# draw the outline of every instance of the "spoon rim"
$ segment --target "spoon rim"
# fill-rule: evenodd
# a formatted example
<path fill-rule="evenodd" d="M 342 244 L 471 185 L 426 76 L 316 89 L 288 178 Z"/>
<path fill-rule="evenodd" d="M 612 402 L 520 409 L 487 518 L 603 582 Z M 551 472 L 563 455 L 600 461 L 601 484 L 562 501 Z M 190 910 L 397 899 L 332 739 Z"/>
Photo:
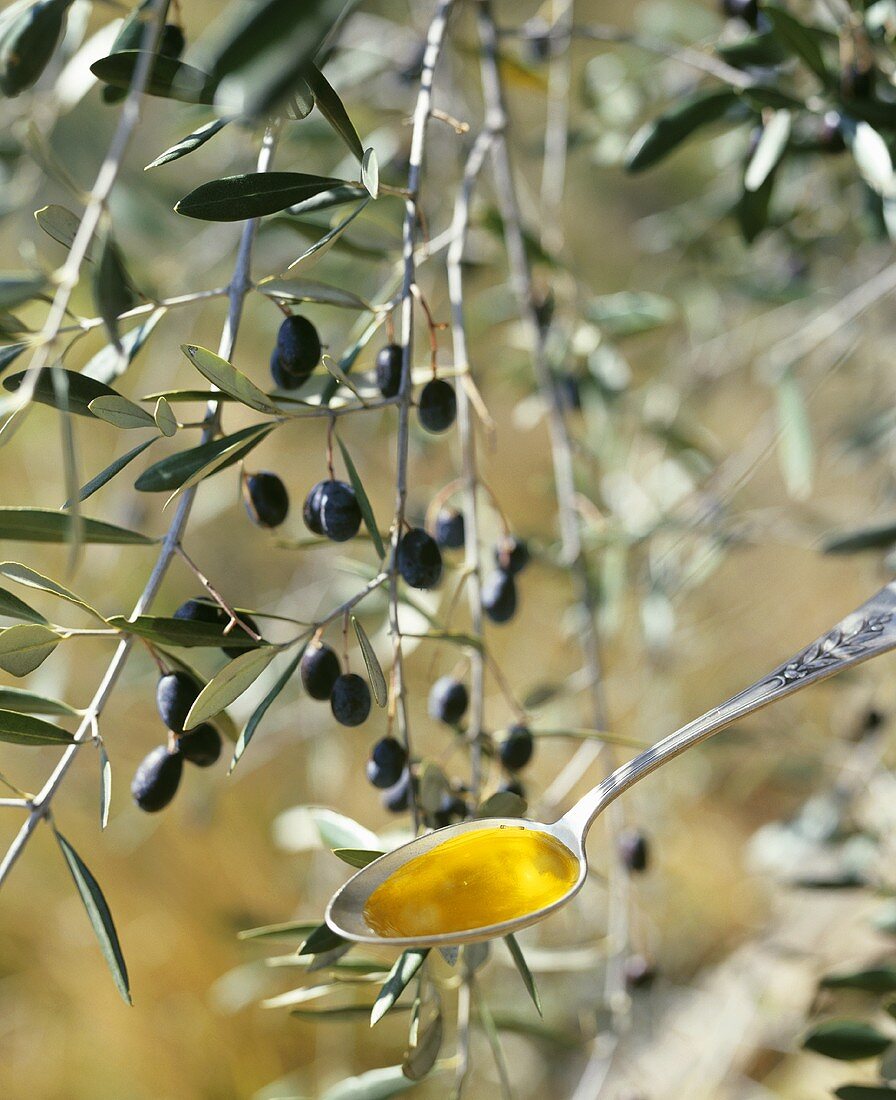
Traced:
<path fill-rule="evenodd" d="M 325 910 L 324 921 L 331 930 L 349 941 L 379 946 L 402 948 L 426 948 L 452 946 L 503 937 L 538 922 L 568 902 L 583 887 L 588 871 L 581 838 L 564 819 L 547 823 L 518 818 L 489 817 L 457 823 L 424 833 L 385 853 L 358 870 L 332 895 Z M 486 829 L 516 827 L 548 834 L 563 845 L 577 861 L 579 871 L 577 879 L 570 889 L 554 902 L 516 918 L 474 928 L 434 934 L 427 936 L 387 937 L 370 931 L 366 933 L 347 928 L 342 924 L 338 910 L 341 904 L 363 921 L 363 905 L 377 887 L 398 870 L 417 856 L 412 855 L 400 860 L 383 877 L 377 877 L 376 868 L 385 861 L 393 862 L 396 855 L 409 848 L 419 846 L 421 841 L 430 841 L 419 855 L 433 850 L 454 836 Z M 375 881 L 364 895 L 360 905 L 349 905 L 344 902 L 345 895 L 358 888 L 358 879 L 369 876 Z M 451 834 L 435 841 L 430 838 Z"/>

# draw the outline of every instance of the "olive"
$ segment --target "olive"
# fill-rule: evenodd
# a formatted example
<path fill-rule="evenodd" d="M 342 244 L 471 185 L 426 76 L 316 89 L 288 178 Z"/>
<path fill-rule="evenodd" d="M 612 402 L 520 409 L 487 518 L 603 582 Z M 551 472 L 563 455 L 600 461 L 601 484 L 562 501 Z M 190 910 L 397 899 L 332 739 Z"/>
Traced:
<path fill-rule="evenodd" d="M 641 873 L 647 869 L 649 860 L 649 849 L 646 837 L 639 830 L 632 829 L 621 832 L 618 838 L 617 846 L 620 859 L 624 866 L 632 873 Z"/>
<path fill-rule="evenodd" d="M 206 723 L 180 735 L 177 739 L 176 752 L 186 760 L 200 767 L 207 767 L 213 765 L 218 759 L 221 753 L 222 745 L 221 736 L 215 727 L 210 724 Z"/>
<path fill-rule="evenodd" d="M 163 674 L 157 683 L 156 700 L 159 713 L 166 727 L 176 733 L 183 733 L 185 721 L 193 704 L 200 693 L 201 687 L 192 676 L 182 670 Z"/>
<path fill-rule="evenodd" d="M 368 717 L 371 707 L 371 693 L 366 681 L 355 673 L 347 673 L 339 676 L 334 683 L 330 698 L 332 714 L 340 724 L 351 727 L 361 725 Z"/>
<path fill-rule="evenodd" d="M 366 773 L 369 781 L 373 786 L 383 789 L 392 787 L 401 780 L 408 758 L 407 753 L 403 745 L 393 737 L 384 737 L 373 746 L 367 765 Z"/>
<path fill-rule="evenodd" d="M 517 771 L 525 767 L 531 759 L 534 749 L 534 741 L 531 731 L 524 725 L 518 724 L 511 727 L 506 738 L 499 747 L 499 758 L 504 767 L 512 771 Z"/>
<path fill-rule="evenodd" d="M 490 620 L 497 624 L 507 623 L 515 615 L 517 604 L 517 597 L 515 581 L 511 573 L 498 569 L 489 575 L 485 580 L 482 587 L 482 604 L 483 610 Z"/>
<path fill-rule="evenodd" d="M 456 725 L 466 712 L 469 700 L 466 685 L 450 676 L 444 676 L 437 680 L 433 685 L 429 695 L 428 704 L 428 710 L 431 717 L 450 725 Z"/>
<path fill-rule="evenodd" d="M 418 403 L 418 415 L 421 425 L 430 432 L 437 433 L 447 430 L 455 421 L 457 403 L 454 389 L 447 381 L 433 378 L 421 391 Z"/>
<path fill-rule="evenodd" d="M 145 757 L 138 767 L 131 784 L 132 796 L 139 808 L 147 812 L 158 812 L 170 803 L 177 791 L 182 774 L 183 760 L 179 754 L 169 752 L 168 747 L 163 745 L 155 749 Z"/>
<path fill-rule="evenodd" d="M 247 477 L 245 483 L 245 506 L 250 517 L 257 525 L 273 528 L 283 523 L 287 516 L 289 505 L 288 493 L 281 479 L 275 474 L 268 472 L 260 472 Z"/>
<path fill-rule="evenodd" d="M 331 647 L 321 643 L 307 648 L 301 660 L 300 667 L 301 680 L 306 691 L 312 698 L 321 701 L 331 698 L 333 687 L 340 674 L 340 663 L 337 655 Z"/>
<path fill-rule="evenodd" d="M 514 575 L 520 573 L 528 564 L 530 560 L 530 553 L 526 542 L 509 536 L 495 548 L 494 556 L 497 566 L 504 571 Z"/>
<path fill-rule="evenodd" d="M 321 359 L 321 344 L 316 328 L 308 319 L 298 315 L 293 315 L 284 319 L 278 332 L 276 345 L 271 358 L 271 370 L 275 381 L 281 388 L 296 389 L 306 382 Z"/>
<path fill-rule="evenodd" d="M 403 535 L 398 545 L 397 562 L 399 572 L 409 586 L 419 589 L 428 589 L 436 587 L 441 579 L 442 571 L 442 559 L 438 546 L 433 538 L 422 528 L 413 528 Z"/>
<path fill-rule="evenodd" d="M 349 484 L 335 479 L 329 479 L 315 485 L 309 493 L 303 508 L 303 515 L 306 525 L 313 533 L 322 534 L 333 541 L 342 542 L 349 540 L 356 535 L 360 527 L 362 516 L 354 490 Z"/>
<path fill-rule="evenodd" d="M 163 28 L 158 45 L 158 54 L 176 59 L 181 56 L 186 44 L 183 30 L 178 24 L 166 23 Z"/>
<path fill-rule="evenodd" d="M 187 601 L 175 611 L 173 617 L 182 620 L 209 623 L 225 627 L 230 623 L 230 616 L 217 602 L 205 597 L 198 597 Z M 222 645 L 222 652 L 232 659 L 239 656 L 246 651 L 244 647 L 229 645 Z M 244 627 L 238 623 L 228 632 L 227 638 L 250 637 Z M 239 616 L 242 622 L 256 634 L 260 633 L 254 620 L 246 612 L 240 612 Z"/>
<path fill-rule="evenodd" d="M 394 813 L 404 812 L 409 808 L 411 787 L 412 780 L 410 770 L 406 767 L 399 779 L 393 786 L 384 791 L 382 801 L 384 808 Z"/>
<path fill-rule="evenodd" d="M 463 514 L 451 508 L 442 508 L 436 517 L 434 535 L 438 547 L 445 549 L 457 549 L 463 547 L 465 539 L 465 523 Z"/>
<path fill-rule="evenodd" d="M 403 349 L 395 343 L 387 345 L 380 349 L 375 359 L 376 383 L 381 395 L 385 398 L 393 398 L 399 393 L 401 382 L 403 362 Z"/>

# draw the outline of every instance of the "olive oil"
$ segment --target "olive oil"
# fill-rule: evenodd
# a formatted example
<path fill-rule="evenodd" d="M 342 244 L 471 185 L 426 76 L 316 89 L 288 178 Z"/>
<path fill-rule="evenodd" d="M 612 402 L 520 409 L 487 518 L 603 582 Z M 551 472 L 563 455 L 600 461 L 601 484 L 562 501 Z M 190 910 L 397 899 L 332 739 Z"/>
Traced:
<path fill-rule="evenodd" d="M 506 826 L 469 832 L 448 840 L 399 868 L 373 891 L 365 904 L 364 917 L 372 931 L 384 937 L 406 938 L 466 931 L 521 917 L 559 901 L 575 884 L 580 873 L 577 859 L 565 845 L 547 833 L 518 826 Z"/>

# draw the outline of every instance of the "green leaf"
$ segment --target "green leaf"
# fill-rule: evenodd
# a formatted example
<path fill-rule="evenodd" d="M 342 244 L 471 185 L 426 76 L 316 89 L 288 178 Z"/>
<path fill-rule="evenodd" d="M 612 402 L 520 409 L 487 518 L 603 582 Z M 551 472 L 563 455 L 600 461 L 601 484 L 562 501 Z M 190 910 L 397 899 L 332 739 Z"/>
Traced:
<path fill-rule="evenodd" d="M 178 429 L 178 423 L 167 399 L 163 396 L 159 396 L 156 401 L 154 412 L 154 422 L 163 436 L 170 438 L 174 436 Z"/>
<path fill-rule="evenodd" d="M 423 762 L 420 777 L 418 804 L 429 814 L 436 814 L 441 808 L 446 796 L 450 795 L 451 791 L 449 779 L 441 766 L 432 760 Z"/>
<path fill-rule="evenodd" d="M 202 146 L 218 133 L 228 123 L 228 119 L 215 119 L 194 131 L 163 152 L 151 162 L 145 166 L 145 170 L 155 168 L 178 159 L 194 151 Z"/>
<path fill-rule="evenodd" d="M 513 934 L 508 934 L 504 938 L 517 969 L 540 1016 L 544 1017 L 540 998 L 534 978 L 529 968 L 518 942 Z"/>
<path fill-rule="evenodd" d="M 10 711 L 27 714 L 45 714 L 72 717 L 81 714 L 78 710 L 63 701 L 41 695 L 25 689 L 4 686 L 0 686 L 0 708 Z"/>
<path fill-rule="evenodd" d="M 47 286 L 47 279 L 41 274 L 26 272 L 0 272 L 0 310 L 11 310 L 39 295 Z"/>
<path fill-rule="evenodd" d="M 248 649 L 255 649 L 266 644 L 256 641 L 243 632 L 224 634 L 224 627 L 220 624 L 149 615 L 142 615 L 132 620 L 120 615 L 108 618 L 109 625 L 116 629 L 142 637 L 158 644 L 190 648 L 197 647 L 219 648 L 223 646 Z"/>
<path fill-rule="evenodd" d="M 347 942 L 344 938 L 333 932 L 327 924 L 323 923 L 314 928 L 302 943 L 297 951 L 297 955 L 319 954 L 333 950 L 340 947 Z"/>
<path fill-rule="evenodd" d="M 273 429 L 271 424 L 250 426 L 235 433 L 166 457 L 148 468 L 136 481 L 135 488 L 144 492 L 168 492 L 180 487 L 194 474 L 237 442 L 245 440 L 245 447 L 232 454 L 227 466 L 233 464 L 250 452 Z"/>
<path fill-rule="evenodd" d="M 66 207 L 56 204 L 50 204 L 35 211 L 34 217 L 39 227 L 52 238 L 70 250 L 80 226 L 80 218 Z M 92 259 L 89 247 L 85 259 Z"/>
<path fill-rule="evenodd" d="M 508 791 L 501 791 L 492 795 L 481 803 L 477 811 L 477 817 L 481 818 L 498 817 L 521 817 L 525 814 L 527 806 L 526 801 L 513 793 Z"/>
<path fill-rule="evenodd" d="M 386 1100 L 414 1087 L 416 1082 L 405 1077 L 402 1066 L 392 1066 L 369 1070 L 359 1075 L 344 1079 L 331 1087 L 321 1096 L 320 1100 Z"/>
<path fill-rule="evenodd" d="M 758 189 L 753 192 L 744 189 L 734 210 L 735 216 L 743 238 L 747 244 L 751 244 L 768 226 L 771 200 L 775 181 L 775 174 L 773 170 Z"/>
<path fill-rule="evenodd" d="M 263 293 L 278 300 L 296 304 L 305 302 L 309 302 L 359 310 L 371 310 L 370 304 L 352 292 L 341 288 L 301 278 L 287 279 L 270 278 L 262 280 L 256 288 Z"/>
<path fill-rule="evenodd" d="M 303 941 L 319 926 L 313 922 L 283 922 L 239 931 L 236 936 L 240 940 L 269 938 L 278 939 L 291 939 L 298 937 Z"/>
<path fill-rule="evenodd" d="M 9 710 L 0 710 L 0 741 L 27 746 L 62 745 L 73 743 L 74 739 L 70 733 L 48 722 L 25 713 Z"/>
<path fill-rule="evenodd" d="M 631 141 L 625 156 L 625 168 L 631 172 L 641 171 L 660 162 L 698 129 L 720 119 L 737 101 L 737 94 L 729 88 L 707 92 L 701 92 L 686 98 L 672 109 L 642 127 Z"/>
<path fill-rule="evenodd" d="M 105 618 L 91 605 L 69 589 L 28 566 L 18 562 L 8 561 L 0 563 L 0 574 L 25 586 L 54 595 L 81 608 L 105 624 Z"/>
<path fill-rule="evenodd" d="M 48 367 L 41 370 L 36 380 L 32 400 L 78 415 L 89 417 L 96 415 L 89 408 L 92 401 L 107 397 L 122 397 L 117 392 L 105 384 L 83 374 L 56 367 Z M 18 391 L 28 372 L 19 372 L 10 376 L 3 381 L 4 388 L 13 393 Z M 64 401 L 61 400 L 54 385 L 54 378 L 58 374 L 67 385 L 68 391 Z"/>
<path fill-rule="evenodd" d="M 419 998 L 414 1002 L 408 1040 L 408 1049 L 405 1054 L 402 1065 L 403 1075 L 411 1081 L 420 1081 L 432 1070 L 441 1048 L 443 1037 L 443 1020 L 440 999 L 437 993 L 422 1003 Z"/>
<path fill-rule="evenodd" d="M 126 397 L 119 395 L 114 395 L 97 398 L 90 402 L 89 407 L 91 413 L 98 418 L 124 430 L 151 427 L 156 428 L 155 420 L 149 413 Z"/>
<path fill-rule="evenodd" d="M 764 127 L 744 176 L 744 189 L 750 192 L 758 191 L 780 162 L 786 149 L 792 126 L 792 113 L 788 110 L 777 110 L 771 117 Z"/>
<path fill-rule="evenodd" d="M 371 197 L 375 200 L 378 196 L 379 182 L 379 176 L 378 163 L 375 152 L 373 148 L 368 148 L 364 152 L 361 164 L 361 178 Z"/>
<path fill-rule="evenodd" d="M 294 658 L 287 666 L 272 688 L 253 712 L 237 740 L 228 772 L 230 774 L 243 754 L 268 710 L 293 676 L 300 663 L 307 645 L 302 645 Z"/>
<path fill-rule="evenodd" d="M 310 64 L 307 71 L 306 78 L 315 98 L 315 104 L 330 125 L 341 138 L 352 153 L 360 162 L 364 159 L 364 148 L 339 96 L 316 65 Z M 375 186 L 372 191 L 365 181 L 365 186 L 375 199 Z M 362 164 L 362 181 L 364 177 Z"/>
<path fill-rule="evenodd" d="M 250 173 L 214 180 L 199 186 L 175 204 L 174 210 L 183 216 L 214 221 L 240 221 L 277 212 L 342 183 L 337 179 L 293 172 L 271 172 L 267 173 Z"/>
<path fill-rule="evenodd" d="M 370 1023 L 372 1027 L 389 1011 L 420 968 L 429 954 L 429 949 L 408 949 L 402 953 L 390 971 L 380 992 L 372 1008 Z"/>
<path fill-rule="evenodd" d="M 156 54 L 151 65 L 148 79 L 144 89 L 145 94 L 190 103 L 212 104 L 215 84 L 208 74 L 169 56 Z M 91 72 L 102 82 L 117 88 L 128 89 L 143 52 L 139 50 L 127 50 L 111 54 L 93 63 L 90 67 Z"/>
<path fill-rule="evenodd" d="M 183 344 L 180 348 L 198 371 L 214 385 L 248 407 L 263 413 L 276 414 L 278 410 L 258 387 L 228 362 L 209 350 L 195 345 Z"/>
<path fill-rule="evenodd" d="M 799 381 L 791 370 L 786 370 L 777 383 L 777 410 L 780 434 L 778 451 L 781 469 L 789 495 L 795 499 L 804 500 L 811 494 L 813 475 L 813 450 L 811 425 Z"/>
<path fill-rule="evenodd" d="M 53 543 L 64 543 L 70 541 L 71 517 L 63 512 L 32 508 L 0 507 L 0 539 Z M 157 541 L 139 533 L 97 520 L 80 517 L 81 540 L 86 543 L 107 544 L 151 545 Z"/>
<path fill-rule="evenodd" d="M 110 762 L 103 743 L 99 741 L 98 746 L 100 765 L 100 820 L 101 830 L 107 828 L 111 804 L 112 786 L 112 771 Z"/>
<path fill-rule="evenodd" d="M 110 231 L 106 231 L 98 239 L 99 257 L 93 272 L 93 291 L 97 312 L 102 319 L 116 350 L 120 352 L 119 322 L 118 318 L 135 304 L 135 296 L 132 289 L 132 285 L 120 251 Z"/>
<path fill-rule="evenodd" d="M 118 458 L 84 485 L 79 491 L 77 499 L 80 503 L 86 500 L 113 478 L 133 460 L 137 457 L 156 441 L 155 437 L 142 442 Z M 67 510 L 72 502 L 68 500 L 63 507 Z"/>
<path fill-rule="evenodd" d="M 715 51 L 727 64 L 741 68 L 774 66 L 785 60 L 787 55 L 774 33 L 768 31 L 756 34 L 752 34 L 729 43 L 719 43 L 715 45 Z"/>
<path fill-rule="evenodd" d="M 882 966 L 876 968 L 872 968 L 837 974 L 830 974 L 823 977 L 819 984 L 821 988 L 840 989 L 852 989 L 879 994 L 896 992 L 896 967 L 888 966 Z"/>
<path fill-rule="evenodd" d="M 73 0 L 35 0 L 10 5 L 0 19 L 0 94 L 12 98 L 35 84 L 51 59 L 62 36 L 66 12 Z"/>
<path fill-rule="evenodd" d="M 355 183 L 340 183 L 339 185 L 322 192 L 288 208 L 288 215 L 298 217 L 328 209 L 340 205 L 365 199 L 370 196 L 365 186 Z"/>
<path fill-rule="evenodd" d="M 834 1090 L 834 1095 L 841 1100 L 896 1100 L 896 1090 L 883 1085 L 844 1085 Z"/>
<path fill-rule="evenodd" d="M 21 353 L 27 349 L 29 345 L 25 343 L 15 343 L 0 347 L 0 373 L 6 370 L 15 360 Z"/>
<path fill-rule="evenodd" d="M 226 20 L 212 47 L 205 50 L 216 76 L 221 79 L 215 98 L 216 105 L 223 113 L 259 118 L 270 113 L 294 96 L 307 74 L 307 67 L 346 6 L 346 0 L 308 0 L 300 5 L 291 0 L 257 0 L 257 3 L 235 5 L 231 10 L 234 16 Z"/>
<path fill-rule="evenodd" d="M 893 165 L 888 145 L 881 135 L 865 122 L 858 122 L 854 129 L 847 129 L 847 137 L 857 168 L 868 186 L 878 194 L 892 199 L 896 190 Z"/>
<path fill-rule="evenodd" d="M 280 651 L 279 647 L 266 645 L 258 649 L 241 655 L 228 663 L 202 690 L 193 705 L 185 722 L 185 729 L 189 730 L 212 718 L 247 690 Z"/>
<path fill-rule="evenodd" d="M 337 436 L 337 442 L 353 489 L 355 493 L 364 522 L 380 560 L 385 558 L 386 553 L 373 510 L 365 489 L 355 466 L 347 449 L 341 439 Z"/>
<path fill-rule="evenodd" d="M 310 806 L 301 808 L 311 817 L 317 829 L 323 844 L 332 849 L 346 847 L 365 848 L 371 851 L 378 842 L 378 837 L 373 832 L 350 817 L 324 807 Z"/>
<path fill-rule="evenodd" d="M 770 20 L 779 44 L 783 45 L 791 54 L 800 58 L 826 85 L 829 81 L 829 76 L 817 36 L 812 29 L 801 23 L 786 11 L 774 3 L 764 3 L 763 12 Z"/>
<path fill-rule="evenodd" d="M 812 1029 L 802 1042 L 804 1048 L 837 1060 L 851 1061 L 873 1057 L 880 1054 L 894 1041 L 872 1025 L 858 1020 L 844 1019 L 826 1021 Z"/>
<path fill-rule="evenodd" d="M 341 220 L 321 238 L 310 246 L 295 260 L 289 266 L 289 270 L 293 269 L 310 257 L 330 248 L 353 220 L 362 212 L 370 200 L 368 195 L 358 206 Z"/>
<path fill-rule="evenodd" d="M 587 307 L 587 316 L 598 325 L 604 335 L 619 338 L 646 332 L 666 324 L 676 317 L 676 305 L 669 299 L 653 293 L 628 291 L 592 298 Z"/>
<path fill-rule="evenodd" d="M 0 668 L 17 677 L 22 677 L 35 670 L 51 654 L 62 639 L 57 632 L 41 624 L 22 624 L 3 629 L 0 633 Z"/>
<path fill-rule="evenodd" d="M 117 988 L 124 1001 L 130 1005 L 131 1001 L 127 969 L 111 913 L 99 885 L 89 870 L 67 840 L 54 828 L 54 833 L 67 863 Z"/>
<path fill-rule="evenodd" d="M 48 624 L 46 618 L 12 593 L 0 587 L 0 616 L 23 620 L 29 622 L 43 624 Z"/>
<path fill-rule="evenodd" d="M 364 867 L 381 857 L 384 853 L 380 851 L 373 851 L 365 849 L 351 848 L 334 848 L 332 850 L 334 855 L 348 865 L 359 869 Z"/>
<path fill-rule="evenodd" d="M 824 553 L 835 554 L 845 554 L 871 550 L 887 549 L 896 542 L 896 521 L 859 529 L 855 531 L 828 536 L 823 540 L 821 548 Z"/>
<path fill-rule="evenodd" d="M 352 621 L 364 659 L 375 701 L 381 707 L 385 707 L 388 697 L 387 683 L 382 668 L 367 634 L 357 617 L 352 615 Z"/>
<path fill-rule="evenodd" d="M 109 345 L 93 356 L 83 369 L 81 376 L 95 379 L 101 382 L 108 382 L 124 373 L 127 368 L 145 344 L 158 323 L 167 311 L 163 308 L 159 308 L 150 315 L 145 322 L 120 337 L 121 351 L 117 350 L 113 345 Z"/>

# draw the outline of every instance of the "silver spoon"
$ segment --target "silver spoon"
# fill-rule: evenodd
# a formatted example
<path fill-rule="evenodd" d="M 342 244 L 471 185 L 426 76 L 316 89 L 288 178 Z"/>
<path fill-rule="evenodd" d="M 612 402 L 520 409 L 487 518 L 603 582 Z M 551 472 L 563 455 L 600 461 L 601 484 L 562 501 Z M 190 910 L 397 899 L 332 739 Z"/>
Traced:
<path fill-rule="evenodd" d="M 399 947 L 438 947 L 486 940 L 516 932 L 539 921 L 569 901 L 581 889 L 587 874 L 585 839 L 594 820 L 619 795 L 665 763 L 738 720 L 780 698 L 896 647 L 896 580 L 807 647 L 750 686 L 663 739 L 611 773 L 554 823 L 547 824 L 518 819 L 490 818 L 467 821 L 430 832 L 382 856 L 356 873 L 332 898 L 324 916 L 329 927 L 344 938 L 361 942 Z M 471 832 L 503 826 L 521 827 L 547 834 L 564 844 L 578 862 L 578 878 L 565 895 L 549 905 L 510 920 L 460 931 L 406 938 L 380 936 L 365 921 L 364 910 L 371 893 L 401 866 L 448 840 Z"/>

